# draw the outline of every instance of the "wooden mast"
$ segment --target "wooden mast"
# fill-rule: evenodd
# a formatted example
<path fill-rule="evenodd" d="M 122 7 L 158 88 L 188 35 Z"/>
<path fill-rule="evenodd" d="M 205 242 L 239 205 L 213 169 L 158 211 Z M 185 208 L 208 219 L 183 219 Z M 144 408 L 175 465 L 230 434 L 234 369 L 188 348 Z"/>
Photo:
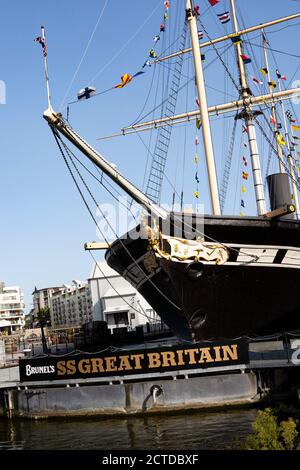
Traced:
<path fill-rule="evenodd" d="M 256 131 L 254 123 L 254 116 L 250 105 L 246 106 L 242 115 L 244 119 L 248 138 L 249 147 L 252 169 L 256 202 L 258 215 L 262 215 L 266 212 L 266 208 L 263 182 L 262 178 L 260 161 L 257 143 Z M 237 42 L 236 45 L 236 49 L 237 59 L 240 75 L 241 94 L 243 99 L 246 100 L 250 95 L 244 62 L 242 57 L 243 53 L 241 43 Z M 238 27 L 234 0 L 230 0 L 235 34 L 238 34 Z"/>
<path fill-rule="evenodd" d="M 193 1 L 191 0 L 186 0 L 186 17 L 189 25 L 194 62 L 196 83 L 199 101 L 199 106 L 201 114 L 202 133 L 207 167 L 211 203 L 213 215 L 221 215 L 216 169 L 214 156 L 212 139 L 210 127 L 208 110 L 206 94 L 201 57 L 201 51 L 199 45 L 197 24 Z"/>

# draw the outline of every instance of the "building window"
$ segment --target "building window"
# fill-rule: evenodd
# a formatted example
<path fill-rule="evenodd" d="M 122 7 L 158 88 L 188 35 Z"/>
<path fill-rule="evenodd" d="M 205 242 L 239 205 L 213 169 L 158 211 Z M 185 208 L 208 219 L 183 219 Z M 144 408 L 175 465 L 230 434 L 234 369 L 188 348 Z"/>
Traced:
<path fill-rule="evenodd" d="M 117 326 L 120 323 L 124 323 L 122 324 L 128 325 L 128 313 L 126 312 L 117 312 L 113 314 L 114 316 L 114 321 Z"/>

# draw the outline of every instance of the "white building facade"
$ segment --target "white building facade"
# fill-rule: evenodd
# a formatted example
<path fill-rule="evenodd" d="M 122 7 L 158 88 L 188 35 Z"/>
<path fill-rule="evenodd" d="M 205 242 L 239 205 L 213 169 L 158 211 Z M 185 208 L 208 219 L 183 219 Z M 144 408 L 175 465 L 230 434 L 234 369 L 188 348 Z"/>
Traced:
<path fill-rule="evenodd" d="M 50 313 L 52 329 L 79 328 L 84 324 L 92 322 L 92 304 L 89 285 L 86 283 L 76 280 L 70 285 L 65 285 L 57 291 L 52 293 L 50 301 Z"/>
<path fill-rule="evenodd" d="M 129 330 L 133 330 L 138 326 L 144 325 L 147 332 L 147 326 L 160 324 L 160 319 L 152 308 L 137 290 L 121 276 L 104 262 L 99 262 L 94 265 L 91 276 L 88 280 L 90 288 L 93 313 L 93 321 L 105 321 L 110 329 L 125 327 Z"/>
<path fill-rule="evenodd" d="M 53 294 L 59 292 L 63 290 L 63 287 L 50 287 L 38 289 L 35 286 L 35 289 L 32 294 L 33 298 L 33 308 L 31 312 L 30 311 L 31 317 L 31 321 L 33 322 L 38 320 L 38 314 L 39 314 L 41 310 L 50 310 L 51 302 L 51 298 Z"/>
<path fill-rule="evenodd" d="M 22 330 L 25 324 L 25 315 L 24 308 L 25 310 L 23 289 L 17 286 L 6 287 L 4 283 L 0 281 L 0 332 L 3 334 L 11 334 L 14 332 Z"/>

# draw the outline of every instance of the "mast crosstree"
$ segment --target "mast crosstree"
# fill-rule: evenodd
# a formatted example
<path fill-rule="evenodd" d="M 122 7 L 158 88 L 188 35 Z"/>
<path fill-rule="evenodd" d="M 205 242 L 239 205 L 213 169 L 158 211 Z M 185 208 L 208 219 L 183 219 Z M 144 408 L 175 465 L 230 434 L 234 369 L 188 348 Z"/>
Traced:
<path fill-rule="evenodd" d="M 248 86 L 246 72 L 242 56 L 242 46 L 238 41 L 235 45 L 240 73 L 240 89 L 241 99 L 229 103 L 208 107 L 207 104 L 197 27 L 197 13 L 194 8 L 192 0 L 186 0 L 186 18 L 190 29 L 192 48 L 188 50 L 184 50 L 177 54 L 172 54 L 172 57 L 193 50 L 196 84 L 200 105 L 198 110 L 174 116 L 166 116 L 160 119 L 133 125 L 123 129 L 121 135 L 163 126 L 169 127 L 171 123 L 180 122 L 195 118 L 200 115 L 207 168 L 212 210 L 213 215 L 221 215 L 216 169 L 209 119 L 209 114 L 216 114 L 241 109 L 240 118 L 245 120 L 251 159 L 258 215 L 266 214 L 266 208 L 254 121 L 256 120 L 252 107 L 263 103 L 281 101 L 300 94 L 300 88 L 272 93 L 255 97 L 252 96 Z M 46 120 L 76 146 L 131 196 L 149 211 L 154 210 L 157 216 L 166 217 L 166 213 L 158 205 L 153 203 L 153 199 L 159 203 L 161 188 L 161 181 L 166 161 L 166 155 L 161 154 L 159 168 L 157 174 L 157 185 L 150 197 L 150 190 L 146 196 L 118 172 L 97 152 L 75 133 L 73 129 L 68 125 L 60 114 L 54 112 L 51 105 L 49 87 L 47 64 L 46 58 L 44 57 L 48 98 L 48 108 L 44 114 Z M 296 18 L 300 17 L 300 13 L 240 31 L 239 32 L 236 18 L 234 0 L 230 0 L 234 25 L 234 33 L 200 45 L 203 47 L 218 42 L 230 39 L 239 35 Z M 168 147 L 169 130 L 166 130 L 164 146 Z"/>

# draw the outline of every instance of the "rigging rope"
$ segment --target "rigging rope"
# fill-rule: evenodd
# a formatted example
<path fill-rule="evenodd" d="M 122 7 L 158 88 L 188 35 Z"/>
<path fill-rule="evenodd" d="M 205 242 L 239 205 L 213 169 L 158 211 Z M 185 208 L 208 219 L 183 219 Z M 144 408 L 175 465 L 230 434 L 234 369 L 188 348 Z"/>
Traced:
<path fill-rule="evenodd" d="M 75 71 L 63 98 L 59 107 L 59 111 L 63 106 L 70 90 L 71 86 L 72 86 L 81 66 L 86 55 L 90 45 L 96 32 L 98 28 L 99 23 L 103 15 L 105 10 L 108 3 L 108 0 L 106 0 L 104 5 L 101 11 L 95 26 L 89 39 L 80 61 Z"/>
<path fill-rule="evenodd" d="M 181 311 L 181 308 L 175 304 L 172 300 L 167 297 L 144 271 L 141 267 L 128 249 L 123 241 L 115 231 L 107 217 L 98 204 L 93 195 L 90 189 L 83 178 L 74 161 L 67 146 L 63 141 L 57 130 L 51 126 L 50 126 L 63 158 L 75 184 L 91 217 L 106 243 L 110 245 L 108 240 L 104 233 L 100 229 L 96 220 L 76 179 L 74 174 L 66 158 L 60 143 L 61 142 L 70 160 L 78 175 L 86 189 L 96 206 L 99 211 L 114 235 L 116 239 L 122 246 L 126 253 L 136 266 L 139 270 L 143 276 L 166 301 L 178 310 Z M 114 253 L 112 246 L 111 249 Z M 82 140 L 79 136 L 77 137 Z"/>
<path fill-rule="evenodd" d="M 126 246 L 122 240 L 115 231 L 107 217 L 103 212 L 94 197 L 79 171 L 70 154 L 71 152 L 56 129 L 51 126 L 50 127 L 53 133 L 61 154 L 66 165 L 85 205 L 91 217 L 106 243 L 109 245 L 108 239 L 98 226 L 97 222 L 82 191 L 68 162 L 60 143 L 62 144 L 68 156 L 86 189 L 90 195 L 100 212 L 103 218 L 114 234 L 115 238 L 119 241 L 126 253 L 137 267 L 144 277 L 154 288 L 157 291 L 173 306 L 180 311 L 182 309 L 171 300 L 155 285 L 151 279 L 143 270 Z M 225 244 L 211 237 L 206 235 L 198 229 L 194 232 L 201 236 L 202 239 L 205 235 L 207 240 L 217 243 L 221 246 L 230 251 L 247 255 L 255 261 L 257 262 L 258 256 L 237 249 L 233 247 L 229 247 Z M 178 221 L 182 224 L 182 220 L 174 214 L 174 220 Z M 186 226 L 194 231 L 194 227 L 185 221 Z M 82 139 L 76 134 L 81 141 Z M 110 249 L 114 252 L 113 248 Z"/>
<path fill-rule="evenodd" d="M 208 38 L 215 50 L 220 60 L 229 76 L 235 87 L 238 91 L 240 95 L 240 91 L 238 86 L 229 70 L 227 66 L 224 62 L 222 58 L 212 42 L 212 40 L 205 29 L 200 19 L 198 19 L 198 20 L 202 27 Z M 253 118 L 257 124 L 269 144 L 272 148 L 274 152 L 278 159 L 280 159 L 278 152 L 260 124 L 256 116 L 254 115 L 253 114 Z M 294 178 L 292 176 L 288 167 L 285 162 L 282 162 L 283 165 L 290 179 L 294 181 L 298 189 L 300 189 L 300 186 L 298 181 Z M 268 124 L 271 129 L 272 129 L 269 123 Z M 245 108 L 249 108 L 249 105 L 248 107 Z M 251 107 L 250 110 L 251 112 Z"/>
<path fill-rule="evenodd" d="M 146 190 L 146 195 L 154 202 L 158 204 L 160 203 L 163 179 L 167 161 L 167 154 L 169 147 L 172 129 L 172 124 L 160 128 L 157 137 L 155 147 L 152 158 L 152 162 L 148 179 Z M 166 87 L 166 92 L 168 92 L 168 97 L 165 105 L 165 109 L 162 108 L 162 117 L 170 117 L 175 113 L 180 81 L 183 59 L 179 55 L 175 65 L 170 90 Z M 185 20 L 183 31 L 181 36 L 180 45 L 182 50 L 185 46 L 187 31 L 187 23 Z"/>
<path fill-rule="evenodd" d="M 158 8 L 161 4 L 160 0 L 159 1 L 153 10 L 150 14 L 139 27 L 137 30 L 125 43 L 111 58 L 95 75 L 90 81 L 88 84 L 88 86 L 95 81 L 106 68 L 118 57 L 119 57 L 124 50 L 133 40 L 139 33 L 154 14 Z"/>
<path fill-rule="evenodd" d="M 228 185 L 230 174 L 231 169 L 232 159 L 234 148 L 236 132 L 237 124 L 237 119 L 235 118 L 229 147 L 229 151 L 225 162 L 223 175 L 222 182 L 220 188 L 220 200 L 221 212 L 222 214 L 224 209 L 227 193 Z"/>

